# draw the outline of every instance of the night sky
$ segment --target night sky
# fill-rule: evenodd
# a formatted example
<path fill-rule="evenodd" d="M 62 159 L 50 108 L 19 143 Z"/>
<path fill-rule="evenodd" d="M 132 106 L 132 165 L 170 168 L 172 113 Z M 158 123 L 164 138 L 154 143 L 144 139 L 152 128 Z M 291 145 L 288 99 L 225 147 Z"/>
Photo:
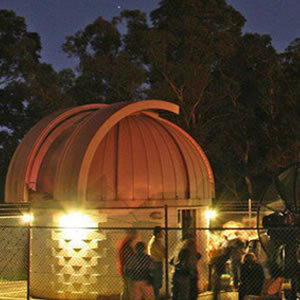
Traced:
<path fill-rule="evenodd" d="M 122 9 L 138 9 L 149 12 L 158 6 L 159 0 L 0 0 L 0 9 L 12 9 L 19 15 L 25 17 L 29 31 L 34 31 L 40 34 L 42 42 L 42 61 L 50 63 L 58 70 L 67 67 L 73 67 L 75 62 L 68 58 L 61 49 L 61 47 L 67 35 L 71 35 L 91 23 L 99 16 L 103 16 L 108 19 L 119 14 Z M 247 32 L 256 32 L 264 34 L 270 34 L 273 40 L 273 44 L 279 52 L 283 51 L 291 41 L 300 36 L 300 0 L 228 0 L 229 5 L 230 4 L 244 15 L 247 20 L 244 30 Z"/>

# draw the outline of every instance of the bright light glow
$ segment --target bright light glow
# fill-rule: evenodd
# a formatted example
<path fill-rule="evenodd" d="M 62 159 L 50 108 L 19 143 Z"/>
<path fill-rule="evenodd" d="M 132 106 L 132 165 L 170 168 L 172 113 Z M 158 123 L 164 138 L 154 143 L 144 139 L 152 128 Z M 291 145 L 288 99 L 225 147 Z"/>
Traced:
<path fill-rule="evenodd" d="M 209 209 L 205 211 L 205 216 L 207 220 L 210 220 L 216 218 L 217 214 L 218 213 L 214 210 L 211 210 Z"/>
<path fill-rule="evenodd" d="M 95 225 L 94 221 L 93 223 L 92 221 L 88 215 L 85 215 L 79 212 L 72 212 L 72 213 L 65 215 L 62 216 L 59 223 L 60 227 L 69 228 L 75 228 L 90 227 L 94 227 Z"/>
<path fill-rule="evenodd" d="M 32 221 L 33 221 L 34 217 L 33 219 L 33 215 L 29 214 L 24 214 L 22 217 L 23 222 L 28 223 Z"/>
<path fill-rule="evenodd" d="M 92 231 L 91 229 L 86 229 L 84 228 L 92 227 L 96 227 L 96 224 L 92 221 L 88 215 L 83 214 L 79 212 L 72 212 L 72 213 L 65 215 L 64 215 L 60 218 L 59 225 L 60 227 L 64 228 L 64 237 L 65 239 L 76 240 L 81 240 L 85 239 L 88 234 L 88 233 Z"/>

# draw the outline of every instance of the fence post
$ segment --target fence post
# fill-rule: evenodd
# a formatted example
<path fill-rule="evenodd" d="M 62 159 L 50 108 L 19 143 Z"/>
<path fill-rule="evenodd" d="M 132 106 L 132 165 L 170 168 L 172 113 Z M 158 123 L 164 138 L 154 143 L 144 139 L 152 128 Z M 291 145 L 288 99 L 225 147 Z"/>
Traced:
<path fill-rule="evenodd" d="M 169 267 L 168 262 L 169 264 L 168 249 L 168 207 L 166 204 L 164 207 L 165 229 L 165 276 L 166 294 L 166 299 L 169 299 Z"/>
<path fill-rule="evenodd" d="M 249 227 L 253 226 L 252 225 L 252 219 L 251 221 L 252 217 L 252 200 L 250 197 L 248 200 L 248 217 Z"/>
<path fill-rule="evenodd" d="M 30 276 L 31 258 L 31 235 L 32 221 L 31 219 L 28 223 L 27 230 L 27 300 L 30 300 Z M 32 212 L 31 205 L 29 205 L 29 210 L 28 212 L 30 216 L 32 216 Z"/>
<path fill-rule="evenodd" d="M 28 222 L 27 231 L 27 300 L 30 300 L 30 260 L 30 248 L 31 230 L 31 222 Z"/>

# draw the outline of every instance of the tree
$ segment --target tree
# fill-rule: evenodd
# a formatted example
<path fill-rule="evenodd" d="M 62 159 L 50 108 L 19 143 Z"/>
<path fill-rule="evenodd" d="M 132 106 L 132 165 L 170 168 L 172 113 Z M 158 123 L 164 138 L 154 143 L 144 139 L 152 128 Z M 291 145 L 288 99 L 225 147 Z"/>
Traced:
<path fill-rule="evenodd" d="M 210 89 L 212 82 L 212 76 L 214 69 L 222 67 L 223 61 L 233 53 L 243 25 L 245 21 L 241 14 L 236 11 L 224 1 L 202 1 L 190 0 L 186 1 L 174 0 L 162 0 L 158 8 L 151 13 L 152 27 L 147 27 L 140 14 L 123 13 L 123 18 L 129 20 L 128 32 L 125 37 L 128 51 L 141 59 L 144 63 L 148 72 L 148 78 L 149 88 L 146 92 L 149 98 L 161 98 L 171 100 L 180 105 L 181 113 L 180 125 L 194 136 L 200 139 L 203 135 L 198 132 L 199 128 L 205 128 L 205 115 L 213 104 L 210 97 Z M 204 127 L 199 126 L 200 122 Z"/>
<path fill-rule="evenodd" d="M 266 35 L 250 34 L 245 34 L 239 41 L 236 53 L 227 63 L 221 71 L 220 78 L 225 78 L 220 83 L 221 88 L 219 93 L 223 93 L 223 100 L 222 111 L 230 117 L 219 123 L 216 132 L 222 132 L 222 136 L 217 135 L 215 140 L 209 147 L 212 154 L 213 160 L 218 159 L 214 157 L 218 152 L 226 151 L 223 161 L 230 160 L 225 165 L 231 165 L 236 167 L 236 179 L 232 181 L 232 176 L 229 171 L 227 179 L 227 172 L 222 171 L 222 180 L 226 182 L 228 180 L 234 184 L 238 183 L 240 192 L 239 194 L 242 199 L 257 198 L 261 181 L 267 182 L 269 179 L 267 160 L 271 147 L 272 136 L 271 132 L 274 115 L 274 108 L 278 106 L 279 81 L 281 76 L 280 63 L 279 58 L 275 50 L 272 46 L 270 37 Z M 215 151 L 218 147 L 222 147 L 219 151 Z"/>
<path fill-rule="evenodd" d="M 16 15 L 14 11 L 0 10 L 0 109 L 0 154 L 1 160 L 0 189 L 0 202 L 3 198 L 4 184 L 7 170 L 10 160 L 16 147 L 27 131 L 39 120 L 44 116 L 61 107 L 72 105 L 72 99 L 65 93 L 64 89 L 63 72 L 57 74 L 50 65 L 39 62 L 41 46 L 40 39 L 37 33 L 27 31 L 27 27 L 24 18 Z"/>
<path fill-rule="evenodd" d="M 276 127 L 281 136 L 274 148 L 269 165 L 274 168 L 285 168 L 289 163 L 300 161 L 300 151 L 299 134 L 300 130 L 299 119 L 300 84 L 299 78 L 300 74 L 300 38 L 297 38 L 293 41 L 292 41 L 283 54 L 280 55 L 283 76 L 280 81 L 280 97 L 281 101 L 277 112 L 280 117 L 277 118 Z"/>
<path fill-rule="evenodd" d="M 25 109 L 23 102 L 25 98 L 19 96 L 24 94 L 24 83 L 25 77 L 29 75 L 32 65 L 38 61 L 39 57 L 39 52 L 41 48 L 38 34 L 27 32 L 26 25 L 23 18 L 19 17 L 12 11 L 0 10 L 0 42 L 1 46 L 0 51 L 0 119 L 1 133 L 0 138 L 1 160 L 1 176 L 0 180 L 1 186 L 1 198 L 3 198 L 3 187 L 7 168 L 9 160 L 13 152 L 14 147 L 19 136 L 20 127 L 22 123 Z"/>
<path fill-rule="evenodd" d="M 79 58 L 78 74 L 75 80 L 75 84 L 72 90 L 72 94 L 78 104 L 93 102 L 110 102 L 136 99 L 140 98 L 140 87 L 145 81 L 144 69 L 141 63 L 135 61 L 124 48 L 123 42 L 120 34 L 117 28 L 118 20 L 116 17 L 111 23 L 100 17 L 83 30 L 78 32 L 73 36 L 69 36 L 63 46 L 64 51 L 70 56 L 74 56 Z"/>

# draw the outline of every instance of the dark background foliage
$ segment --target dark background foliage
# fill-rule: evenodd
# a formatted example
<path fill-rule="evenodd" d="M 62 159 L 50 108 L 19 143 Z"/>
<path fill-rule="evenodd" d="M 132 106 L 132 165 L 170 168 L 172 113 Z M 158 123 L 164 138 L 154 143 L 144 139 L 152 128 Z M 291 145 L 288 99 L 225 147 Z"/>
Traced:
<path fill-rule="evenodd" d="M 4 183 L 9 162 L 19 142 L 26 133 L 38 120 L 57 109 L 95 102 L 108 103 L 123 101 L 138 101 L 144 99 L 159 99 L 171 101 L 180 105 L 180 116 L 165 116 L 191 134 L 204 150 L 212 166 L 216 182 L 216 201 L 229 201 L 246 202 L 249 198 L 258 199 L 271 178 L 283 168 L 299 159 L 300 38 L 293 40 L 283 53 L 278 54 L 271 44 L 271 36 L 241 32 L 246 20 L 239 12 L 222 0 L 162 0 L 149 16 L 138 10 L 125 10 L 109 22 L 100 16 L 95 21 L 73 35 L 66 38 L 62 47 L 68 57 L 77 57 L 79 64 L 72 69 L 63 69 L 57 73 L 50 64 L 42 63 L 40 59 L 41 44 L 39 34 L 28 31 L 25 19 L 8 10 L 0 10 L 0 163 L 1 167 L 0 182 L 0 199 L 4 199 Z M 120 32 L 119 24 L 124 25 L 127 30 Z"/>

